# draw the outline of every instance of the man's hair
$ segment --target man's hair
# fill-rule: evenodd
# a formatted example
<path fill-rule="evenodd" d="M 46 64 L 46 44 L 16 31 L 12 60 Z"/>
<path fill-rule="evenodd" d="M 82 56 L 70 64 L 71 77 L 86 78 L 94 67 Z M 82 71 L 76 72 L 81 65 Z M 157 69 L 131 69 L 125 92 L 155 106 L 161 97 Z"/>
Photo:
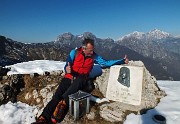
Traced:
<path fill-rule="evenodd" d="M 92 45 L 93 47 L 94 45 L 94 40 L 92 39 L 87 38 L 85 39 L 84 39 L 82 43 L 82 47 L 86 48 L 86 47 L 88 43 Z"/>

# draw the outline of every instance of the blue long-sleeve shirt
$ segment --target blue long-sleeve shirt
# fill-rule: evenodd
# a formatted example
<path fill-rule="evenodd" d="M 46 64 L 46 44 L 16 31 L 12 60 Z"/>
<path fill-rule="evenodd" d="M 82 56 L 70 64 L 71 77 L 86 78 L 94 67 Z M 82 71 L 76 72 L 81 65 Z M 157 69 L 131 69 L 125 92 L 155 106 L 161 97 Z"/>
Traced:
<path fill-rule="evenodd" d="M 94 52 L 94 63 L 99 65 L 100 67 L 105 68 L 110 67 L 114 65 L 126 64 L 125 63 L 125 59 L 113 60 L 105 60 L 105 59 Z M 77 52 L 77 49 L 73 49 L 73 51 L 72 49 L 67 59 L 66 64 L 64 68 L 64 69 L 66 73 L 66 67 L 68 64 L 69 61 L 70 65 L 72 65 L 76 56 Z M 95 65 L 90 73 L 90 76 L 96 69 L 97 72 L 97 68 L 99 68 L 96 64 L 96 67 Z M 102 75 L 102 70 L 101 73 Z M 98 76 L 100 75 L 99 73 Z M 93 70 L 94 68 L 95 70 Z"/>

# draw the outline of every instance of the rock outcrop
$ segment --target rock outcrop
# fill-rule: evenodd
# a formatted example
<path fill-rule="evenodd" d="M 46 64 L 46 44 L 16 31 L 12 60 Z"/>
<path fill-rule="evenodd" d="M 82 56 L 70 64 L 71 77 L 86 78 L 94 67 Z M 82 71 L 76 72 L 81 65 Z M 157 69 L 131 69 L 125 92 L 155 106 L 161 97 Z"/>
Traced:
<path fill-rule="evenodd" d="M 19 101 L 26 103 L 30 105 L 36 105 L 39 110 L 36 116 L 39 116 L 46 105 L 53 95 L 64 74 L 61 70 L 57 72 L 46 72 L 42 75 L 34 74 L 19 75 L 3 76 L 0 82 L 0 101 L 2 105 L 9 101 L 13 96 L 16 100 L 12 102 Z M 143 114 L 148 110 L 155 107 L 158 103 L 162 97 L 166 96 L 165 92 L 160 89 L 157 84 L 155 77 L 152 76 L 141 61 L 130 61 L 128 65 L 142 67 L 144 68 L 143 84 L 142 91 L 142 101 L 140 106 L 136 106 L 113 101 L 100 103 L 101 104 L 91 102 L 91 106 L 90 113 L 84 116 L 78 121 L 75 123 L 88 123 L 86 122 L 95 123 L 104 123 L 102 122 L 110 123 L 115 122 L 122 123 L 127 115 L 131 113 L 139 114 Z M 94 80 L 95 88 L 92 94 L 100 98 L 104 97 L 106 93 L 110 69 L 103 69 L 103 74 Z M 74 123 L 74 121 L 68 113 L 63 122 L 64 124 Z M 11 95 L 8 95 L 8 91 L 9 91 Z"/>
<path fill-rule="evenodd" d="M 141 105 L 137 106 L 126 104 L 118 102 L 113 102 L 107 103 L 100 105 L 100 115 L 107 120 L 112 122 L 116 122 L 120 121 L 119 118 L 122 118 L 126 116 L 128 112 L 129 113 L 132 112 L 136 114 L 142 114 L 146 112 L 148 110 L 155 107 L 159 102 L 160 98 L 164 97 L 166 95 L 164 91 L 163 91 L 158 87 L 157 82 L 154 76 L 151 76 L 151 75 L 144 65 L 141 61 L 137 61 L 133 62 L 131 61 L 130 60 L 129 65 L 133 66 L 144 67 L 143 85 L 142 88 L 142 96 Z M 103 73 L 100 77 L 97 78 L 96 83 L 96 88 L 105 96 L 107 88 L 108 79 L 109 75 L 109 69 L 105 69 Z M 124 119 L 120 120 L 123 121 L 123 120 Z M 117 113 L 119 114 L 116 114 Z"/>

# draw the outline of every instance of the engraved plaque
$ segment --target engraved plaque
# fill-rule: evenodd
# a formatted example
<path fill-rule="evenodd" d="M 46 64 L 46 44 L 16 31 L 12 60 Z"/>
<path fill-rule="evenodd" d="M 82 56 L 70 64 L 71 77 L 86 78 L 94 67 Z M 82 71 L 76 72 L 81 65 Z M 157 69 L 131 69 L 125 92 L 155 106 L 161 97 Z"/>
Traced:
<path fill-rule="evenodd" d="M 129 66 L 115 65 L 110 68 L 110 72 L 109 77 L 106 94 L 106 98 L 110 99 L 109 100 L 122 102 L 127 104 L 136 105 L 140 105 L 141 103 L 142 88 L 143 76 L 143 67 Z"/>

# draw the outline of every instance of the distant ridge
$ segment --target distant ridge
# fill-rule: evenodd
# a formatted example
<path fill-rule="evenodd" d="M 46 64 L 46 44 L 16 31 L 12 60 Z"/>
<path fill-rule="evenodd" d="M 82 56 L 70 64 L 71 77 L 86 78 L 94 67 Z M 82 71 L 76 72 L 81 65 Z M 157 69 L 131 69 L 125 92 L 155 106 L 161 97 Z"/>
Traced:
<path fill-rule="evenodd" d="M 143 61 L 145 65 L 152 75 L 154 75 L 157 79 L 180 80 L 180 65 L 179 67 L 180 59 L 180 38 L 175 37 L 168 33 L 157 29 L 155 29 L 147 33 L 135 31 L 123 37 L 119 40 L 115 41 L 113 39 L 109 38 L 104 39 L 98 38 L 91 32 L 85 32 L 79 35 L 74 35 L 69 32 L 59 35 L 55 41 L 44 43 L 28 43 L 30 44 L 25 43 L 17 42 L 3 36 L 0 36 L 0 45 L 3 47 L 0 47 L 0 65 L 3 66 L 19 62 L 34 60 L 56 60 L 65 61 L 71 49 L 78 47 L 80 47 L 82 42 L 84 38 L 91 38 L 95 40 L 95 51 L 106 59 L 118 59 L 123 58 L 126 53 L 130 60 L 139 60 Z"/>

